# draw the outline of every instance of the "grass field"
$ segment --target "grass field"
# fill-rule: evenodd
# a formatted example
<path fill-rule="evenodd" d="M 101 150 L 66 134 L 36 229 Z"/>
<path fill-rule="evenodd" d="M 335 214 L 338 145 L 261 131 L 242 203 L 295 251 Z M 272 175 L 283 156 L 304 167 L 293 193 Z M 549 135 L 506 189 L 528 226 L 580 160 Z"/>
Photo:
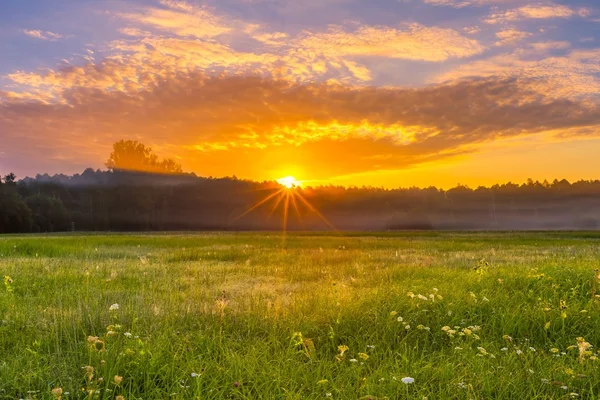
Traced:
<path fill-rule="evenodd" d="M 524 399 L 597 398 L 600 394 L 600 312 L 600 275 L 600 233 L 413 233 L 391 234 L 291 234 L 283 244 L 281 234 L 200 234 L 9 236 L 0 237 L 0 274 L 5 277 L 0 289 L 0 399 L 27 399 L 351 399 Z"/>

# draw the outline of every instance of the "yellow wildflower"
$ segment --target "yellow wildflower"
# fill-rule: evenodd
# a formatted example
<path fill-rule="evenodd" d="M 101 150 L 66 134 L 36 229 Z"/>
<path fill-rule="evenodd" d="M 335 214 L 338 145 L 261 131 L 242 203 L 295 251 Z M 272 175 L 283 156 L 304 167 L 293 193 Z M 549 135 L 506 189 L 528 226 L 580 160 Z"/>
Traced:
<path fill-rule="evenodd" d="M 369 357 L 368 354 L 364 353 L 358 353 L 359 358 L 366 361 Z"/>

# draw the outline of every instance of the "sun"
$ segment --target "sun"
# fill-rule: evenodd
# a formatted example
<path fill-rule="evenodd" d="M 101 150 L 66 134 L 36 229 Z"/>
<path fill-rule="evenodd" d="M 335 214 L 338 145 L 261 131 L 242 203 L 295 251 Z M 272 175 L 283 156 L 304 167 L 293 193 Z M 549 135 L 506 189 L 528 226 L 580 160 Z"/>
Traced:
<path fill-rule="evenodd" d="M 282 178 L 277 179 L 277 183 L 278 183 L 288 189 L 290 189 L 301 186 L 301 183 L 291 176 L 287 176 Z"/>

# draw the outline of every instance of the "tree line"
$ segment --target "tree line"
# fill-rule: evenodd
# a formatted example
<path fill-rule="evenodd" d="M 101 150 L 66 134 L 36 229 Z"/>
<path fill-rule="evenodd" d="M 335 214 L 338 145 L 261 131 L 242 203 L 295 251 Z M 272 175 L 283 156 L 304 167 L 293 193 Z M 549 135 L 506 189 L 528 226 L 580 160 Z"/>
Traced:
<path fill-rule="evenodd" d="M 415 229 L 575 229 L 594 230 L 600 228 L 600 180 L 571 182 L 560 180 L 539 182 L 531 180 L 521 185 L 512 183 L 474 188 L 461 185 L 445 191 L 434 187 L 389 189 L 366 187 L 319 186 L 293 189 L 286 213 L 285 202 L 274 197 L 249 212 L 248 210 L 283 188 L 273 181 L 256 182 L 229 177 L 223 178 L 202 177 L 182 171 L 181 166 L 172 159 L 160 159 L 147 147 L 139 142 L 122 140 L 114 145 L 105 170 L 86 169 L 82 174 L 50 176 L 46 174 L 19 180 L 12 172 L 0 179 L 0 233 L 80 231 L 240 230 L 281 230 L 284 226 L 290 230 L 388 230 Z"/>

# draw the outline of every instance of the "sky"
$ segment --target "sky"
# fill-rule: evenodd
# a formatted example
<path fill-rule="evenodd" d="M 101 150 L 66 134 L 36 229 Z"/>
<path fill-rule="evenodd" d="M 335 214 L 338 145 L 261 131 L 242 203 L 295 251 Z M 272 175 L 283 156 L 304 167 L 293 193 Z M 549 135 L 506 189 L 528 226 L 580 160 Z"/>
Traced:
<path fill-rule="evenodd" d="M 290 175 L 308 184 L 370 185 L 387 187 L 477 185 L 557 179 L 600 179 L 600 4 L 595 0 L 552 1 L 494 0 L 25 0 L 0 2 L 0 174 L 13 172 L 20 177 L 46 173 L 81 173 L 86 167 L 103 168 L 113 143 L 121 139 L 137 140 L 152 148 L 159 156 L 175 158 L 185 170 L 203 176 L 234 176 L 262 181 Z"/>

